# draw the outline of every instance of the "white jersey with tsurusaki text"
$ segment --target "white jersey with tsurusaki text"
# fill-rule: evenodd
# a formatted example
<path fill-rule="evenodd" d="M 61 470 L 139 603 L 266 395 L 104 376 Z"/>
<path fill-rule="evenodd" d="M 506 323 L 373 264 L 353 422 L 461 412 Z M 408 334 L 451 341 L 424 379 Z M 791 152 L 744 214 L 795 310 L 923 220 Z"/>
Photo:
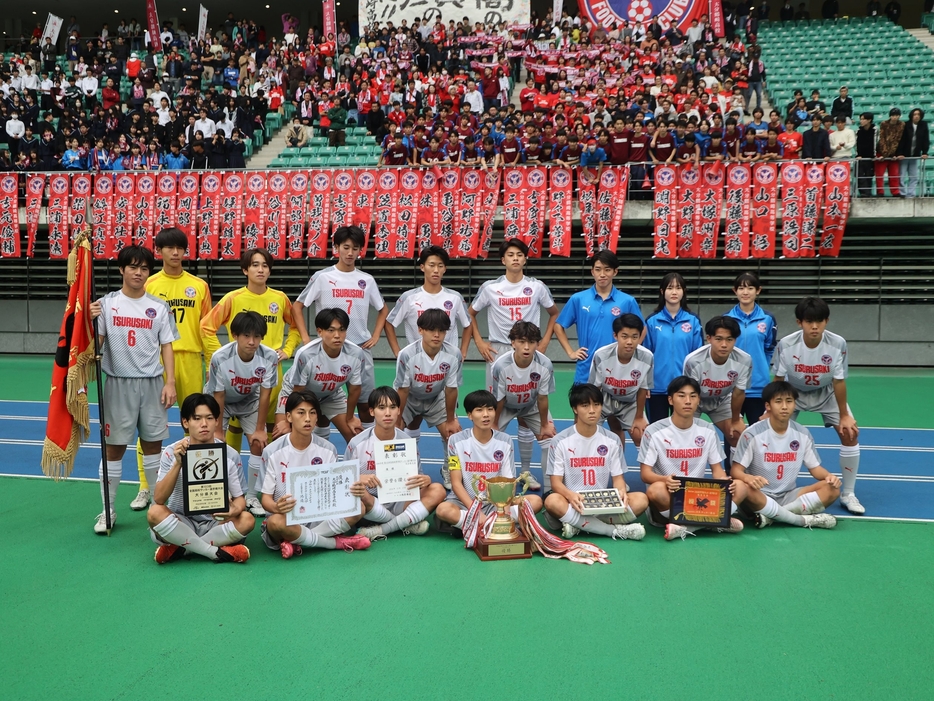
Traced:
<path fill-rule="evenodd" d="M 161 345 L 172 343 L 180 338 L 172 311 L 165 301 L 147 293 L 138 298 L 127 297 L 120 289 L 106 294 L 100 301 L 102 313 L 97 320 L 97 329 L 99 334 L 106 337 L 102 353 L 102 369 L 109 377 L 136 378 L 160 377 L 163 373 L 161 358 Z"/>
<path fill-rule="evenodd" d="M 422 340 L 410 344 L 401 350 L 396 365 L 396 374 L 393 384 L 394 389 L 409 388 L 410 397 L 425 402 L 431 402 L 442 394 L 445 387 L 456 388 L 462 384 L 462 358 L 460 350 L 444 343 L 433 359 L 424 351 Z"/>
<path fill-rule="evenodd" d="M 451 320 L 451 327 L 445 338 L 445 342 L 457 347 L 459 343 L 458 326 L 465 329 L 470 323 L 466 302 L 459 292 L 443 287 L 437 294 L 428 293 L 423 286 L 406 291 L 400 296 L 387 318 L 387 322 L 396 327 L 403 326 L 407 342 L 411 343 L 420 339 L 417 324 L 418 317 L 426 310 L 434 308 L 443 310 Z"/>
<path fill-rule="evenodd" d="M 554 301 L 548 286 L 535 278 L 525 276 L 518 282 L 510 283 L 504 275 L 495 280 L 484 282 L 470 306 L 477 312 L 489 307 L 488 316 L 489 341 L 509 345 L 509 334 L 515 322 L 524 320 L 539 325 L 541 309 L 547 309 L 554 306 Z"/>
<path fill-rule="evenodd" d="M 471 499 L 476 499 L 476 493 L 473 486 L 473 476 L 477 475 L 489 478 L 500 476 L 507 477 L 516 477 L 513 456 L 513 441 L 510 435 L 494 430 L 491 440 L 483 444 L 474 436 L 473 429 L 469 428 L 451 436 L 448 441 L 449 467 L 460 470 L 460 478 L 464 487 Z M 456 473 L 452 472 L 452 479 L 456 479 Z"/>
<path fill-rule="evenodd" d="M 809 398 L 808 405 L 815 405 L 833 393 L 833 380 L 845 380 L 848 374 L 847 343 L 841 336 L 825 330 L 819 343 L 816 348 L 808 348 L 803 339 L 803 331 L 800 330 L 781 339 L 774 352 L 772 362 L 772 369 L 775 376 L 785 378 L 800 394 L 817 395 Z"/>
<path fill-rule="evenodd" d="M 796 488 L 796 481 L 802 465 L 809 469 L 819 467 L 821 463 L 809 430 L 792 420 L 784 434 L 778 434 L 771 426 L 770 421 L 766 419 L 749 426 L 742 434 L 732 455 L 733 463 L 745 466 L 747 474 L 765 478 L 769 483 L 760 489 L 765 494 L 772 496 L 781 495 Z"/>
<path fill-rule="evenodd" d="M 715 408 L 726 398 L 730 397 L 734 389 L 746 391 L 752 372 L 752 357 L 742 349 L 734 348 L 727 359 L 723 364 L 718 364 L 712 359 L 710 345 L 706 345 L 686 356 L 683 368 L 684 374 L 696 380 L 701 388 L 700 411 Z"/>
<path fill-rule="evenodd" d="M 557 434 L 552 440 L 547 474 L 562 477 L 564 484 L 569 490 L 577 492 L 588 489 L 600 489 L 612 486 L 612 477 L 624 474 L 628 470 L 619 437 L 599 425 L 593 437 L 585 437 L 578 432 L 574 425 Z"/>
<path fill-rule="evenodd" d="M 260 492 L 264 494 L 271 494 L 276 502 L 286 494 L 285 470 L 290 467 L 300 467 L 333 463 L 339 460 L 335 447 L 329 442 L 313 434 L 309 446 L 303 450 L 295 449 L 288 433 L 266 446 L 262 454 L 262 474 Z"/>
<path fill-rule="evenodd" d="M 639 463 L 651 466 L 654 473 L 663 476 L 671 475 L 698 478 L 703 477 L 707 466 L 723 462 L 724 458 L 717 433 L 709 422 L 696 418 L 688 429 L 680 429 L 674 425 L 669 417 L 648 426 L 644 433 L 638 455 Z"/>
<path fill-rule="evenodd" d="M 241 478 L 241 459 L 238 452 L 228 447 L 226 451 L 228 490 L 230 498 L 237 498 L 244 494 Z M 183 481 L 180 470 L 175 486 L 166 503 L 166 507 L 175 514 L 184 514 L 184 504 Z M 161 454 L 157 482 L 165 478 L 174 465 L 175 459 L 174 451 L 179 442 L 175 442 L 165 447 Z M 207 514 L 186 517 L 194 521 L 214 521 L 213 515 Z M 192 448 L 198 447 L 192 444 Z"/>
<path fill-rule="evenodd" d="M 328 355 L 323 347 L 321 339 L 314 339 L 296 352 L 294 363 L 284 377 L 277 404 L 279 413 L 284 412 L 288 397 L 296 389 L 308 389 L 320 400 L 342 392 L 345 384 L 360 385 L 364 360 L 363 351 L 355 344 L 345 341 L 338 356 L 334 358 Z"/>
<path fill-rule="evenodd" d="M 372 335 L 368 328 L 369 307 L 380 310 L 384 307 L 384 301 L 373 276 L 356 269 L 350 272 L 338 271 L 335 265 L 315 272 L 297 300 L 307 307 L 315 306 L 315 315 L 323 309 L 337 308 L 346 312 L 351 320 L 346 339 L 358 345 L 366 342 Z"/>
<path fill-rule="evenodd" d="M 278 379 L 277 367 L 278 359 L 277 352 L 268 347 L 260 344 L 251 360 L 243 361 L 239 355 L 236 341 L 225 345 L 212 356 L 208 378 L 204 388 L 205 393 L 225 392 L 224 403 L 225 412 L 232 416 L 240 416 L 252 414 L 258 410 L 261 387 L 271 389 L 276 386 Z"/>
<path fill-rule="evenodd" d="M 542 353 L 535 351 L 529 366 L 521 369 L 515 361 L 515 351 L 509 351 L 497 358 L 491 368 L 494 395 L 498 401 L 505 399 L 505 407 L 520 410 L 536 404 L 539 395 L 551 395 L 555 390 L 555 385 L 552 361 Z"/>
<path fill-rule="evenodd" d="M 623 404 L 629 404 L 636 401 L 639 389 L 649 389 L 653 384 L 654 355 L 642 346 L 637 346 L 630 361 L 623 364 L 618 357 L 618 343 L 613 343 L 600 348 L 594 353 L 588 382 L 600 388 L 603 394 Z"/>

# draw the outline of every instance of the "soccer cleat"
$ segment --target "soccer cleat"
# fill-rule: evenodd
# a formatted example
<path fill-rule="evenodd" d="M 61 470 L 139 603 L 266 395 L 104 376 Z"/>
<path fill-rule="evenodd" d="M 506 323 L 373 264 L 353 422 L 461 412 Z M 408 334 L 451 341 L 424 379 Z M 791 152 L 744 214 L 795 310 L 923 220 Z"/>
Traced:
<path fill-rule="evenodd" d="M 96 519 L 94 527 L 94 532 L 97 534 L 106 534 L 107 530 L 105 516 L 104 512 L 101 512 Z M 112 512 L 111 515 L 111 527 L 115 526 L 116 518 L 116 514 Z"/>
<path fill-rule="evenodd" d="M 665 539 L 671 541 L 679 538 L 683 540 L 689 535 L 694 536 L 695 534 L 686 527 L 671 523 L 667 523 L 665 531 Z"/>
<path fill-rule="evenodd" d="M 245 563 L 250 557 L 250 551 L 245 545 L 240 544 L 236 545 L 222 546 L 218 548 L 215 562 L 224 562 Z"/>
<path fill-rule="evenodd" d="M 154 559 L 156 563 L 161 564 L 183 559 L 185 554 L 185 549 L 177 545 L 169 544 L 161 544 L 155 552 Z"/>
<path fill-rule="evenodd" d="M 529 474 L 528 487 L 529 490 L 537 491 L 542 489 L 542 485 L 533 477 Z"/>
<path fill-rule="evenodd" d="M 130 508 L 135 511 L 140 511 L 146 509 L 150 503 L 151 499 L 151 494 L 149 489 L 141 489 L 131 503 Z"/>
<path fill-rule="evenodd" d="M 626 539 L 639 541 L 643 539 L 645 534 L 645 530 L 643 525 L 639 523 L 632 523 L 628 524 L 620 524 L 615 526 L 614 529 L 613 539 Z"/>
<path fill-rule="evenodd" d="M 730 522 L 729 528 L 718 528 L 717 531 L 719 533 L 739 533 L 743 531 L 744 525 L 742 521 L 734 517 L 731 517 Z"/>
<path fill-rule="evenodd" d="M 452 488 L 450 477 L 450 472 L 445 465 L 441 470 L 442 483 L 446 490 L 450 491 Z"/>
<path fill-rule="evenodd" d="M 757 529 L 762 529 L 767 527 L 773 523 L 773 519 L 761 513 L 756 512 L 755 517 L 755 525 Z"/>
<path fill-rule="evenodd" d="M 266 511 L 262 506 L 258 498 L 252 497 L 246 500 L 246 507 L 252 515 L 258 518 L 262 518 L 266 516 Z"/>
<path fill-rule="evenodd" d="M 855 494 L 842 495 L 839 499 L 840 504 L 851 513 L 857 515 L 862 515 L 865 513 L 865 509 L 856 497 Z"/>
<path fill-rule="evenodd" d="M 805 526 L 809 528 L 816 528 L 833 529 L 837 523 L 835 517 L 830 514 L 824 513 L 820 513 L 818 514 L 808 515 L 804 516 L 805 522 Z"/>
<path fill-rule="evenodd" d="M 579 528 L 568 523 L 562 523 L 561 534 L 563 538 L 568 539 L 576 537 L 580 532 Z"/>
<path fill-rule="evenodd" d="M 280 545 L 280 552 L 283 559 L 289 559 L 295 556 L 301 555 L 303 551 L 300 545 L 291 543 L 287 541 L 283 541 Z"/>
<path fill-rule="evenodd" d="M 355 550 L 363 550 L 369 548 L 371 543 L 370 539 L 365 536 L 357 534 L 357 535 L 346 536 L 346 535 L 335 536 L 336 547 L 342 549 L 346 552 L 351 552 Z"/>
<path fill-rule="evenodd" d="M 402 530 L 403 535 L 415 535 L 420 536 L 426 534 L 429 529 L 429 525 L 426 519 Z"/>
<path fill-rule="evenodd" d="M 371 542 L 379 538 L 386 539 L 379 524 L 374 526 L 362 527 L 357 530 L 356 535 L 365 537 L 371 541 Z"/>

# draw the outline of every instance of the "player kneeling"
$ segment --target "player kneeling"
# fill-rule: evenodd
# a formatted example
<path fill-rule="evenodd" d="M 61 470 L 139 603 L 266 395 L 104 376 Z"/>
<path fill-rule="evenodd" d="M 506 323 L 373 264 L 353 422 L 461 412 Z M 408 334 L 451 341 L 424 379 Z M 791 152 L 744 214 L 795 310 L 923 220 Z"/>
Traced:
<path fill-rule="evenodd" d="M 384 386 L 373 389 L 368 399 L 368 407 L 375 420 L 374 426 L 355 436 L 348 445 L 344 460 L 358 460 L 360 468 L 360 480 L 351 487 L 351 493 L 361 498 L 364 511 L 363 518 L 373 524 L 359 529 L 357 533 L 373 541 L 400 530 L 405 534 L 424 535 L 428 529 L 427 518 L 445 498 L 446 490 L 440 483 L 432 483 L 430 477 L 420 473 L 407 479 L 406 488 L 419 488 L 419 499 L 411 502 L 396 502 L 384 505 L 377 500 L 377 487 L 382 486 L 376 475 L 374 455 L 381 441 L 406 440 L 410 435 L 397 428 L 401 409 L 400 395 L 392 387 Z"/>
<path fill-rule="evenodd" d="M 179 477 L 183 457 L 190 446 L 215 444 L 215 433 L 221 411 L 215 399 L 209 394 L 196 393 L 190 395 L 182 402 L 180 413 L 182 426 L 189 435 L 164 449 L 154 490 L 154 502 L 149 508 L 147 517 L 152 538 L 159 546 L 155 554 L 155 562 L 162 564 L 179 559 L 188 552 L 200 555 L 215 562 L 246 562 L 250 556 L 248 548 L 241 543 L 252 530 L 255 524 L 254 518 L 246 509 L 241 480 L 240 454 L 232 450 L 227 450 L 227 470 L 230 499 L 228 512 L 211 515 L 185 516 L 182 483 Z"/>
<path fill-rule="evenodd" d="M 603 408 L 603 395 L 597 387 L 591 384 L 576 384 L 569 391 L 569 402 L 575 417 L 574 425 L 559 433 L 552 441 L 548 474 L 551 481 L 551 492 L 545 500 L 546 520 L 549 526 L 556 529 L 563 524 L 562 535 L 566 538 L 575 537 L 580 530 L 614 538 L 641 540 L 645 533 L 643 525 L 633 522 L 649 505 L 644 493 L 628 493 L 624 477 L 627 467 L 621 442 L 617 436 L 599 425 Z M 597 516 L 583 516 L 583 502 L 579 492 L 588 489 L 604 489 L 610 486 L 618 490 L 624 509 L 623 513 Z"/>
<path fill-rule="evenodd" d="M 722 465 L 724 457 L 712 424 L 694 417 L 700 402 L 700 387 L 695 379 L 682 375 L 672 380 L 667 389 L 668 400 L 674 411 L 670 417 L 649 425 L 644 434 L 638 456 L 642 479 L 647 485 L 646 493 L 651 507 L 649 518 L 652 525 L 661 525 L 658 516 L 666 522 L 665 538 L 669 540 L 695 533 L 702 526 L 683 526 L 670 522 L 671 494 L 682 486 L 676 477 L 703 478 L 708 464 L 714 479 L 728 479 Z M 732 498 L 732 513 L 736 513 L 738 505 L 745 500 L 747 492 L 746 485 L 734 480 L 729 488 Z M 744 527 L 739 519 L 731 518 L 729 529 L 717 528 L 718 532 L 739 533 Z"/>
<path fill-rule="evenodd" d="M 269 444 L 263 452 L 262 507 L 271 514 L 263 523 L 262 536 L 269 549 L 279 549 L 284 560 L 302 554 L 302 547 L 315 547 L 327 549 L 359 550 L 369 548 L 370 540 L 360 535 L 343 536 L 362 516 L 291 525 L 287 525 L 286 514 L 293 510 L 297 502 L 292 495 L 286 493 L 285 474 L 279 466 L 293 467 L 338 462 L 338 454 L 331 443 L 313 434 L 319 415 L 318 398 L 308 390 L 291 392 L 285 403 L 285 416 L 291 431 Z"/>
<path fill-rule="evenodd" d="M 763 528 L 776 520 L 796 526 L 815 528 L 833 528 L 837 521 L 832 515 L 824 513 L 824 509 L 839 498 L 841 480 L 822 467 L 810 431 L 791 419 L 795 411 L 798 393 L 790 383 L 776 380 L 763 388 L 762 397 L 767 409 L 767 418 L 752 425 L 742 434 L 733 457 L 732 477 L 748 485 L 748 494 L 742 510 L 755 513 L 757 527 Z M 795 485 L 802 463 L 817 482 L 799 489 Z"/>
<path fill-rule="evenodd" d="M 448 465 L 451 472 L 452 491 L 436 509 L 436 518 L 459 529 L 463 529 L 467 513 L 477 496 L 473 483 L 473 476 L 488 478 L 498 477 L 516 477 L 511 436 L 494 429 L 497 403 L 493 394 L 485 390 L 478 390 L 468 394 L 464 399 L 464 407 L 473 426 L 450 437 L 448 444 Z M 534 495 L 525 495 L 534 513 L 542 508 L 542 499 Z M 485 504 L 480 522 L 495 511 L 494 504 Z M 513 518 L 518 519 L 518 507 L 513 505 L 510 509 Z"/>

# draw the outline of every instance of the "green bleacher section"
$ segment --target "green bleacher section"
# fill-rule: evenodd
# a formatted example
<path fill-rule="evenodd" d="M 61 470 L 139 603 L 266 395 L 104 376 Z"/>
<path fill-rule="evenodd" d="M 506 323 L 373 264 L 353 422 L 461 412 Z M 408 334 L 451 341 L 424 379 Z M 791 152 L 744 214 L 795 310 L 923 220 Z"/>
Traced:
<path fill-rule="evenodd" d="M 345 131 L 345 145 L 330 148 L 327 137 L 321 136 L 310 137 L 303 148 L 289 147 L 282 150 L 270 164 L 270 168 L 300 168 L 343 167 L 359 167 L 374 166 L 378 162 L 381 152 L 380 146 L 372 136 L 368 134 L 365 127 L 348 127 Z M 318 127 L 314 126 L 316 133 Z"/>

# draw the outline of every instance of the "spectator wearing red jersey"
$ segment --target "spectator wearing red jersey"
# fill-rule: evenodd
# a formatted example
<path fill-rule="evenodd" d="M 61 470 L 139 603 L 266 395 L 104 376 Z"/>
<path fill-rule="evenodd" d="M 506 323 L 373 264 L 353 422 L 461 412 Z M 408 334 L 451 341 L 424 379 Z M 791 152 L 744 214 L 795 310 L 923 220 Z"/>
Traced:
<path fill-rule="evenodd" d="M 803 145 L 803 136 L 796 129 L 794 119 L 788 118 L 785 123 L 785 130 L 778 135 L 777 139 L 783 148 L 783 158 L 786 160 L 794 160 L 800 158 Z"/>

